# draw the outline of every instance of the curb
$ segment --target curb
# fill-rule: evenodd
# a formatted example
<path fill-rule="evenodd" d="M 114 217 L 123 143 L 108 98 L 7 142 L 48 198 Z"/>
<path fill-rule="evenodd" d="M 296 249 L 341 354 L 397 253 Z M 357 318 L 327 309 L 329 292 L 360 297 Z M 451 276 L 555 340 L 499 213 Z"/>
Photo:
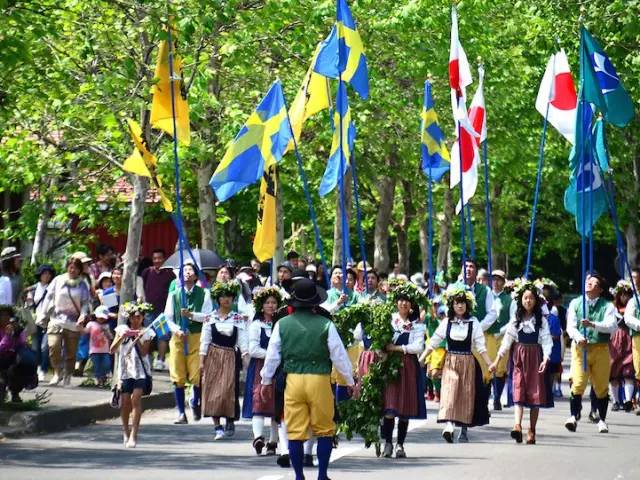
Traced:
<path fill-rule="evenodd" d="M 12 415 L 7 428 L 0 431 L 0 440 L 7 438 L 17 438 L 28 435 L 34 434 L 59 432 L 70 428 L 87 425 L 99 421 L 118 417 L 120 413 L 119 409 L 111 407 L 110 402 L 102 402 L 93 405 L 77 406 L 30 412 L 22 412 Z M 174 392 L 165 392 L 151 395 L 142 399 L 143 410 L 169 408 L 174 406 Z"/>

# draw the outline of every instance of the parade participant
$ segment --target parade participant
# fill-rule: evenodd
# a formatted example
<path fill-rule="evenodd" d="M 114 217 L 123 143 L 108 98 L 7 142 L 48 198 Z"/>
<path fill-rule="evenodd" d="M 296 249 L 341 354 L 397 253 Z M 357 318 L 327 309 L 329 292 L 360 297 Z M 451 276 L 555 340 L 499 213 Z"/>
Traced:
<path fill-rule="evenodd" d="M 609 402 L 608 393 L 608 387 L 610 372 L 610 364 L 609 345 L 610 335 L 617 329 L 614 305 L 602 297 L 606 285 L 604 278 L 594 272 L 587 276 L 585 284 L 587 315 L 583 313 L 583 297 L 581 296 L 571 301 L 568 309 L 567 324 L 567 332 L 572 341 L 571 377 L 572 381 L 570 404 L 571 415 L 565 423 L 565 427 L 571 432 L 575 432 L 581 413 L 583 395 L 589 379 L 595 392 L 599 414 L 598 429 L 599 433 L 608 433 L 608 427 L 605 421 Z M 586 349 L 586 366 L 584 359 Z"/>
<path fill-rule="evenodd" d="M 515 424 L 510 436 L 518 443 L 522 443 L 522 420 L 525 406 L 530 409 L 530 428 L 527 435 L 527 444 L 536 444 L 536 427 L 540 408 L 553 408 L 553 397 L 551 389 L 551 378 L 547 368 L 553 344 L 551 338 L 548 325 L 542 309 L 545 302 L 532 282 L 522 283 L 516 291 L 516 311 L 509 322 L 497 356 L 490 369 L 495 371 L 502 358 L 506 357 L 513 345 L 513 365 L 511 375 L 513 386 L 513 399 L 515 406 Z"/>
<path fill-rule="evenodd" d="M 277 267 L 277 282 L 274 284 L 280 288 L 284 298 L 288 298 L 292 285 L 291 278 L 294 270 L 290 263 L 284 262 Z"/>
<path fill-rule="evenodd" d="M 430 339 L 426 349 L 420 358 L 421 362 L 446 339 L 447 351 L 442 376 L 441 397 L 437 423 L 446 423 L 442 436 L 449 443 L 453 443 L 454 425 L 462 427 L 458 438 L 458 442 L 468 442 L 467 428 L 489 424 L 489 419 L 487 391 L 483 383 L 482 372 L 477 360 L 472 354 L 472 350 L 476 351 L 486 364 L 487 370 L 491 371 L 491 360 L 486 352 L 484 336 L 479 321 L 470 314 L 476 308 L 473 293 L 456 284 L 444 293 L 448 310 L 447 319 L 442 321 Z"/>
<path fill-rule="evenodd" d="M 49 383 L 51 385 L 57 385 L 63 380 L 63 386 L 70 385 L 71 376 L 73 372 L 80 334 L 81 324 L 89 312 L 90 293 L 88 284 L 80 277 L 83 267 L 80 259 L 71 257 L 66 262 L 67 269 L 66 273 L 56 276 L 52 282 L 45 297 L 43 311 L 50 319 L 47 330 L 50 361 L 55 373 Z M 64 366 L 62 356 L 64 351 Z"/>
<path fill-rule="evenodd" d="M 370 269 L 372 270 L 367 270 L 366 290 L 361 293 L 359 298 L 360 302 L 365 300 L 382 302 L 386 301 L 386 294 L 385 294 L 379 290 L 379 285 L 380 277 L 378 273 L 375 269 Z"/>
<path fill-rule="evenodd" d="M 49 365 L 49 356 L 47 336 L 47 330 L 49 318 L 44 311 L 45 302 L 44 301 L 52 280 L 55 276 L 55 271 L 50 265 L 44 264 L 39 266 L 36 272 L 37 283 L 30 288 L 27 294 L 27 304 L 32 310 L 35 318 L 36 332 L 32 339 L 32 348 L 36 354 L 36 359 L 38 363 L 38 377 L 39 381 L 44 381 Z"/>
<path fill-rule="evenodd" d="M 627 412 L 632 411 L 632 400 L 635 388 L 635 380 L 632 349 L 632 340 L 629 329 L 624 320 L 624 314 L 627 306 L 634 296 L 631 283 L 625 280 L 620 280 L 611 292 L 614 298 L 613 302 L 616 309 L 616 317 L 618 328 L 611 337 L 609 347 L 611 360 L 610 383 L 610 390 L 614 403 L 611 411 L 618 411 L 622 407 Z M 622 402 L 620 396 L 620 389 L 621 385 L 624 392 L 624 401 Z"/>
<path fill-rule="evenodd" d="M 272 332 L 263 369 L 261 396 L 268 398 L 271 383 L 277 368 L 281 364 L 286 375 L 285 404 L 284 410 L 289 440 L 289 454 L 297 480 L 304 479 L 303 469 L 304 453 L 303 444 L 309 437 L 309 431 L 318 438 L 318 479 L 326 480 L 335 431 L 334 414 L 334 398 L 331 390 L 330 375 L 332 363 L 350 386 L 354 384 L 351 371 L 352 367 L 345 348 L 333 323 L 323 315 L 318 315 L 316 308 L 327 299 L 326 291 L 307 278 L 295 282 L 290 302 L 295 312 L 279 320 Z"/>
<path fill-rule="evenodd" d="M 488 286 L 484 285 L 477 281 L 477 273 L 478 269 L 476 261 L 471 259 L 466 259 L 464 264 L 466 285 L 474 295 L 475 301 L 475 306 L 470 315 L 478 320 L 482 328 L 482 332 L 486 332 L 493 325 L 497 318 L 497 313 L 493 305 L 493 296 Z M 482 369 L 484 383 L 487 389 L 490 389 L 491 376 L 483 363 L 478 356 L 478 352 L 474 352 L 478 361 Z M 485 334 L 485 346 L 486 344 L 486 339 L 488 335 Z"/>
<path fill-rule="evenodd" d="M 442 341 L 425 359 L 425 363 L 427 370 L 428 377 L 432 384 L 433 389 L 432 393 L 427 394 L 427 400 L 433 400 L 440 403 L 442 370 L 444 366 L 446 351 L 446 341 Z M 442 321 L 447 318 L 447 309 L 445 305 L 440 305 L 437 310 L 436 315 L 427 321 L 428 338 L 430 339 Z"/>
<path fill-rule="evenodd" d="M 509 321 L 512 301 L 511 295 L 503 290 L 506 282 L 506 275 L 504 271 L 500 270 L 493 270 L 492 275 L 493 297 L 493 301 L 497 311 L 499 312 L 496 320 L 485 332 L 485 340 L 488 356 L 495 359 Z M 498 411 L 502 410 L 501 399 L 505 384 L 507 373 L 507 365 L 508 355 L 503 355 L 499 362 L 495 363 L 496 370 L 492 380 L 493 390 L 493 406 L 494 410 Z"/>
<path fill-rule="evenodd" d="M 300 269 L 304 270 L 305 266 L 301 267 L 299 265 L 300 256 L 299 255 L 296 251 L 293 250 L 287 253 L 287 261 L 291 266 L 293 271 Z"/>
<path fill-rule="evenodd" d="M 187 424 L 188 420 L 185 411 L 185 387 L 187 382 L 192 385 L 193 392 L 190 404 L 193 414 L 194 420 L 198 421 L 201 417 L 200 386 L 200 362 L 199 355 L 202 326 L 207 317 L 212 311 L 212 305 L 210 292 L 195 284 L 197 280 L 196 267 L 188 260 L 183 269 L 184 289 L 178 287 L 169 294 L 164 312 L 167 323 L 171 332 L 169 365 L 170 377 L 173 384 L 178 414 L 175 424 Z"/>
<path fill-rule="evenodd" d="M 109 350 L 113 354 L 118 351 L 118 365 L 116 369 L 120 393 L 120 400 L 121 418 L 123 429 L 123 442 L 126 448 L 136 448 L 142 411 L 141 399 L 143 394 L 149 394 L 151 366 L 148 355 L 151 341 L 155 336 L 155 331 L 151 328 L 144 329 L 144 314 L 153 310 L 153 306 L 147 303 L 139 302 L 128 302 L 123 306 L 127 322 L 116 327 L 115 338 Z M 131 416 L 131 426 L 128 424 Z"/>
<path fill-rule="evenodd" d="M 343 282 L 343 272 L 341 266 L 334 266 L 331 270 L 330 280 L 331 284 L 331 288 L 327 292 L 327 299 L 322 305 L 323 308 L 332 314 L 341 309 L 354 304 L 357 303 L 357 297 L 353 290 L 345 289 Z M 354 272 L 348 268 L 347 272 L 351 271 L 353 274 Z"/>
<path fill-rule="evenodd" d="M 38 384 L 35 354 L 27 347 L 26 336 L 23 326 L 16 317 L 16 311 L 12 305 L 0 305 L 0 403 L 4 402 L 7 389 L 11 392 L 11 402 L 23 402 L 19 395 L 22 390 L 35 388 Z"/>
<path fill-rule="evenodd" d="M 202 372 L 203 394 L 203 414 L 207 417 L 212 417 L 215 431 L 215 440 L 222 440 L 225 436 L 232 437 L 235 432 L 235 420 L 239 419 L 240 411 L 239 399 L 240 385 L 240 373 L 242 369 L 242 357 L 248 355 L 248 347 L 245 322 L 243 317 L 233 309 L 233 302 L 240 294 L 241 287 L 237 279 L 226 282 L 216 282 L 211 288 L 212 299 L 217 302 L 218 308 L 209 315 L 203 329 L 200 344 L 200 368 Z M 220 423 L 220 417 L 225 417 L 226 423 L 224 429 Z"/>
<path fill-rule="evenodd" d="M 478 271 L 477 276 L 477 282 L 483 285 L 488 287 L 489 285 L 489 275 L 488 271 L 482 268 L 481 267 Z"/>
<path fill-rule="evenodd" d="M 635 373 L 636 383 L 640 385 L 640 297 L 638 297 L 639 291 L 640 290 L 636 289 L 633 296 L 626 306 L 624 314 L 624 322 L 630 331 L 632 342 L 632 359 Z M 636 272 L 638 281 L 640 284 L 640 270 L 635 268 L 632 272 Z M 639 407 L 635 414 L 640 415 L 640 409 Z"/>
<path fill-rule="evenodd" d="M 383 396 L 384 400 L 384 406 L 381 432 L 385 442 L 383 457 L 390 458 L 393 453 L 393 446 L 392 441 L 395 424 L 395 418 L 398 417 L 398 429 L 396 450 L 395 454 L 396 458 L 406 458 L 404 443 L 408 430 L 409 419 L 426 419 L 426 414 L 424 373 L 418 361 L 418 355 L 424 350 L 425 338 L 425 325 L 419 322 L 420 314 L 419 308 L 412 297 L 418 294 L 417 289 L 413 290 L 407 285 L 401 284 L 394 289 L 390 295 L 398 310 L 391 315 L 391 326 L 393 330 L 393 341 L 384 348 L 389 353 L 401 353 L 401 363 L 398 380 L 386 385 Z"/>
<path fill-rule="evenodd" d="M 269 340 L 271 336 L 273 317 L 283 303 L 283 299 L 278 289 L 274 287 L 257 289 L 254 295 L 254 308 L 256 313 L 248 331 L 248 344 L 250 360 L 247 372 L 242 417 L 251 418 L 254 439 L 253 446 L 257 455 L 261 455 L 262 451 L 265 446 L 265 440 L 263 436 L 264 418 L 271 417 L 271 424 L 270 438 L 266 445 L 266 455 L 275 455 L 278 441 L 278 424 L 275 417 L 275 407 L 274 402 L 275 396 L 271 394 L 269 403 L 264 403 L 260 394 L 261 384 L 260 370 L 263 366 Z"/>

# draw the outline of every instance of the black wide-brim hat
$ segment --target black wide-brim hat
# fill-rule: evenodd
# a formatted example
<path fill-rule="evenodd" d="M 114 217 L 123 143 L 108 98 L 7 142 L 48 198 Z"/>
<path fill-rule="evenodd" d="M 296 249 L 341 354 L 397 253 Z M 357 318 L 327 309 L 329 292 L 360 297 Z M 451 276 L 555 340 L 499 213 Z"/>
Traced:
<path fill-rule="evenodd" d="M 309 307 L 318 306 L 327 300 L 327 291 L 321 287 L 316 285 L 311 279 L 300 279 L 294 283 L 293 290 L 290 299 L 288 303 L 295 308 L 296 307 Z"/>

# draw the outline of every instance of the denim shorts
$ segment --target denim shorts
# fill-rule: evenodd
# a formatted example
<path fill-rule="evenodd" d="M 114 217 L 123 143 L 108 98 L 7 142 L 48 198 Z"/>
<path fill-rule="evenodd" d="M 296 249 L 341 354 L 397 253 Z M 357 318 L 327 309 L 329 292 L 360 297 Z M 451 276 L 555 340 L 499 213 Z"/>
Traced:
<path fill-rule="evenodd" d="M 144 390 L 145 384 L 145 379 L 144 378 L 140 379 L 123 379 L 121 382 L 121 393 L 126 394 L 132 394 L 135 389 Z"/>

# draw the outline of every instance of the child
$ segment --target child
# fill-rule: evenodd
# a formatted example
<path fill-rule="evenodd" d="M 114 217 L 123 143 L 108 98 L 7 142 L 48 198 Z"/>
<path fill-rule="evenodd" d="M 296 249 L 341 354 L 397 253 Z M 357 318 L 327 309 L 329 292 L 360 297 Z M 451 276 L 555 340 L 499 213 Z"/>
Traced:
<path fill-rule="evenodd" d="M 126 448 L 135 448 L 137 444 L 137 439 L 142 412 L 141 399 L 151 370 L 148 355 L 151 340 L 156 336 L 153 328 L 143 329 L 144 314 L 153 310 L 152 305 L 147 303 L 138 303 L 128 302 L 124 306 L 127 317 L 127 324 L 116 326 L 116 336 L 109 351 L 113 354 L 118 350 L 118 370 L 121 396 L 121 417 L 123 428 L 123 441 Z M 129 416 L 133 415 L 131 428 L 129 424 Z"/>
<path fill-rule="evenodd" d="M 103 387 L 106 385 L 107 377 L 111 369 L 111 356 L 109 352 L 109 346 L 113 336 L 110 330 L 108 322 L 110 317 L 108 308 L 104 306 L 99 306 L 94 313 L 95 319 L 88 322 L 84 329 L 84 333 L 89 335 L 90 344 L 89 347 L 89 354 L 93 368 L 94 377 L 98 387 Z"/>

